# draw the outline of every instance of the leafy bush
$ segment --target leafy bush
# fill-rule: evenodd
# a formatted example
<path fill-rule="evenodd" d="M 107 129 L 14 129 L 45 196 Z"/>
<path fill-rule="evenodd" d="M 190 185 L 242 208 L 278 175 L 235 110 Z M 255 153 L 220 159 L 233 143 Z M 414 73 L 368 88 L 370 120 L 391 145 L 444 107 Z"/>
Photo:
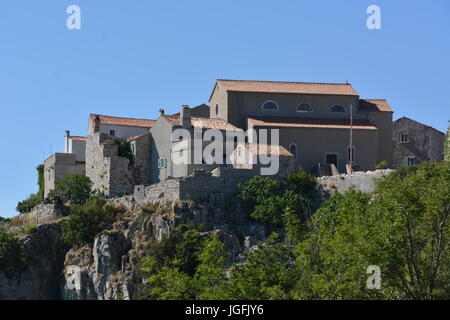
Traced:
<path fill-rule="evenodd" d="M 9 276 L 22 271 L 25 266 L 26 260 L 26 256 L 24 247 L 22 241 L 18 238 L 12 234 L 0 231 L 0 270 L 4 270 L 5 274 Z"/>
<path fill-rule="evenodd" d="M 382 161 L 375 166 L 375 169 L 385 169 L 387 168 L 389 164 L 387 160 L 384 160 Z"/>
<path fill-rule="evenodd" d="M 161 267 L 166 266 L 171 268 L 176 267 L 189 275 L 193 275 L 198 264 L 198 255 L 203 245 L 202 235 L 191 225 L 177 225 L 170 233 L 170 235 L 166 236 L 159 242 L 152 243 L 152 245 L 148 248 L 146 257 L 143 260 L 143 265 L 147 272 L 152 273 L 158 271 Z"/>
<path fill-rule="evenodd" d="M 99 232 L 108 228 L 116 219 L 117 209 L 112 206 L 106 204 L 107 200 L 99 197 L 90 198 L 84 205 L 71 205 L 71 215 L 60 223 L 63 231 L 62 238 L 63 241 L 70 246 L 82 245 L 86 243 L 91 243 Z"/>
<path fill-rule="evenodd" d="M 116 143 L 118 146 L 118 156 L 128 158 L 130 162 L 128 163 L 132 164 L 134 160 L 134 156 L 130 146 L 130 144 L 123 140 L 117 140 Z"/>
<path fill-rule="evenodd" d="M 42 203 L 42 198 L 37 194 L 31 194 L 26 200 L 22 201 L 17 204 L 16 210 L 21 213 L 30 213 L 33 208 Z"/>
<path fill-rule="evenodd" d="M 296 193 L 308 198 L 313 197 L 316 190 L 317 183 L 316 178 L 302 170 L 301 170 L 288 174 L 285 182 L 289 189 L 290 189 Z"/>
<path fill-rule="evenodd" d="M 36 224 L 31 224 L 33 225 L 30 225 L 24 228 L 23 230 L 25 234 L 31 234 L 38 230 L 36 229 L 38 228 Z"/>
<path fill-rule="evenodd" d="M 71 204 L 80 205 L 84 204 L 92 195 L 92 183 L 88 177 L 83 175 L 74 175 L 76 174 L 66 176 L 56 182 L 54 190 L 50 192 L 48 197 L 51 201 L 55 202 L 59 199 L 65 202 L 70 202 Z"/>

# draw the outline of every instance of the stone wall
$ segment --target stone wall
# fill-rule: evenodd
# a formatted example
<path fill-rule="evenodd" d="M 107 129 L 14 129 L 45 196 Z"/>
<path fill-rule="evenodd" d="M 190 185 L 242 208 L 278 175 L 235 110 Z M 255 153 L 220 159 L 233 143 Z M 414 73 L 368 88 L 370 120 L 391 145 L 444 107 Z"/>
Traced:
<path fill-rule="evenodd" d="M 135 186 L 134 191 L 134 200 L 138 203 L 153 202 L 157 201 L 162 202 L 187 201 L 191 200 L 200 201 L 207 201 L 216 194 L 230 195 L 238 192 L 238 185 L 246 181 L 260 172 L 258 170 L 218 168 L 210 172 L 198 170 L 190 176 L 178 179 L 170 179 L 149 186 L 141 185 Z M 372 192 L 375 188 L 375 180 L 390 174 L 393 170 L 388 169 L 386 170 L 381 170 L 362 172 L 356 172 L 350 175 L 345 174 L 334 176 L 317 177 L 319 191 L 325 196 L 338 192 L 344 193 L 353 187 L 363 192 Z M 281 176 L 271 176 L 271 178 L 277 179 Z"/>
<path fill-rule="evenodd" d="M 327 176 L 316 178 L 319 185 L 319 189 L 324 193 L 333 194 L 337 192 L 340 193 L 344 193 L 353 187 L 358 190 L 367 193 L 375 191 L 375 181 L 393 172 L 393 170 L 387 169 L 385 170 L 379 170 L 363 172 L 356 172 L 352 174 L 343 174 L 335 176 Z"/>
<path fill-rule="evenodd" d="M 13 218 L 20 223 L 24 225 L 31 224 L 40 224 L 52 222 L 65 216 L 69 213 L 66 207 L 62 207 L 54 204 L 41 204 L 32 209 L 31 213 L 25 213 Z"/>

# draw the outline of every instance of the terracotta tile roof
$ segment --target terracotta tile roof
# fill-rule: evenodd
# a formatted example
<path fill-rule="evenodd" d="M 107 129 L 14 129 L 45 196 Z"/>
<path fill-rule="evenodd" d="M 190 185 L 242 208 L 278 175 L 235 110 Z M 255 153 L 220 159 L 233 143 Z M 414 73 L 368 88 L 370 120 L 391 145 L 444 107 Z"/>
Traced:
<path fill-rule="evenodd" d="M 151 128 L 157 120 L 142 119 L 128 118 L 102 115 L 98 115 L 99 116 L 100 118 L 101 124 L 114 125 L 125 126 L 138 127 Z M 90 116 L 93 121 L 97 115 L 94 114 L 91 114 Z"/>
<path fill-rule="evenodd" d="M 388 104 L 387 100 L 383 99 L 360 99 L 359 102 L 359 110 L 361 111 L 376 112 L 393 112 L 392 108 Z"/>
<path fill-rule="evenodd" d="M 290 93 L 313 94 L 342 95 L 358 96 L 358 94 L 349 83 L 321 83 L 299 82 L 262 81 L 231 80 L 218 79 L 215 84 L 227 91 L 250 92 L 281 93 Z"/>
<path fill-rule="evenodd" d="M 268 155 L 268 156 L 272 155 L 272 150 L 274 155 L 284 156 L 285 157 L 294 157 L 292 153 L 288 151 L 285 147 L 277 145 L 273 145 L 253 144 L 247 144 L 249 143 L 245 144 L 245 148 L 250 151 L 253 155 Z"/>
<path fill-rule="evenodd" d="M 313 128 L 343 129 L 350 129 L 350 119 L 333 119 L 311 118 L 285 117 L 249 117 L 248 120 L 249 126 L 282 127 L 290 127 Z M 373 130 L 377 130 L 377 128 L 367 120 L 353 120 L 353 129 Z"/>
<path fill-rule="evenodd" d="M 209 118 L 191 117 L 191 123 L 193 127 L 201 127 L 207 129 L 230 130 L 230 131 L 235 130 L 242 130 L 238 128 L 222 119 L 214 118 Z M 161 117 L 163 117 L 173 126 L 181 126 L 179 115 L 165 115 Z"/>
<path fill-rule="evenodd" d="M 74 141 L 86 141 L 87 139 L 86 137 L 76 136 L 71 136 L 68 138 Z"/>
<path fill-rule="evenodd" d="M 150 133 L 151 132 L 146 132 L 146 133 L 139 135 L 133 136 L 126 139 L 127 142 L 131 142 L 136 140 L 146 135 L 149 135 Z"/>

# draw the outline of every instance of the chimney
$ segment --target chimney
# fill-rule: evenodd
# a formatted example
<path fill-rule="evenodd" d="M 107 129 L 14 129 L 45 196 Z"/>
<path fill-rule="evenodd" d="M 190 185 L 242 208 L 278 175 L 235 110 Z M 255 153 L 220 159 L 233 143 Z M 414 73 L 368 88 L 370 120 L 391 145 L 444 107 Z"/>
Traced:
<path fill-rule="evenodd" d="M 163 116 L 165 114 L 165 110 L 164 109 L 160 109 L 159 112 L 159 116 Z"/>
<path fill-rule="evenodd" d="M 66 130 L 65 143 L 65 148 L 64 152 L 66 153 L 70 153 L 69 147 L 70 131 L 71 130 Z"/>
<path fill-rule="evenodd" d="M 183 128 L 191 128 L 191 110 L 188 105 L 183 105 L 181 106 L 180 115 L 180 122 Z"/>
<path fill-rule="evenodd" d="M 94 133 L 99 132 L 100 130 L 100 126 L 101 122 L 100 117 L 99 115 L 96 115 L 94 121 Z"/>

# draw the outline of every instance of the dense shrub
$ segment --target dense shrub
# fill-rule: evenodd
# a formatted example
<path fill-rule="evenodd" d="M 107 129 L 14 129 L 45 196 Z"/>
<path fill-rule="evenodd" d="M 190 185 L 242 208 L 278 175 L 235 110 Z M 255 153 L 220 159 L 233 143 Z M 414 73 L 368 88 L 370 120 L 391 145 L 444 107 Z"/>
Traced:
<path fill-rule="evenodd" d="M 98 233 L 108 228 L 116 219 L 116 215 L 119 211 L 114 207 L 106 204 L 107 200 L 99 197 L 94 197 L 86 201 L 85 205 L 71 205 L 71 213 L 69 217 L 61 222 L 61 226 L 63 231 L 62 240 L 70 246 L 82 245 L 86 243 L 91 243 Z"/>
<path fill-rule="evenodd" d="M 4 271 L 8 276 L 22 271 L 25 266 L 26 260 L 26 256 L 23 244 L 21 240 L 12 234 L 0 231 L 0 270 Z"/>
<path fill-rule="evenodd" d="M 30 213 L 33 208 L 42 203 L 42 198 L 37 194 L 32 194 L 25 200 L 18 203 L 16 209 L 19 213 Z"/>
<path fill-rule="evenodd" d="M 80 205 L 84 204 L 92 195 L 92 183 L 88 177 L 83 175 L 77 175 L 69 175 L 57 181 L 55 185 L 55 189 L 50 192 L 48 197 L 51 201 L 55 202 L 59 200 L 66 202 L 70 202 L 71 204 Z"/>

